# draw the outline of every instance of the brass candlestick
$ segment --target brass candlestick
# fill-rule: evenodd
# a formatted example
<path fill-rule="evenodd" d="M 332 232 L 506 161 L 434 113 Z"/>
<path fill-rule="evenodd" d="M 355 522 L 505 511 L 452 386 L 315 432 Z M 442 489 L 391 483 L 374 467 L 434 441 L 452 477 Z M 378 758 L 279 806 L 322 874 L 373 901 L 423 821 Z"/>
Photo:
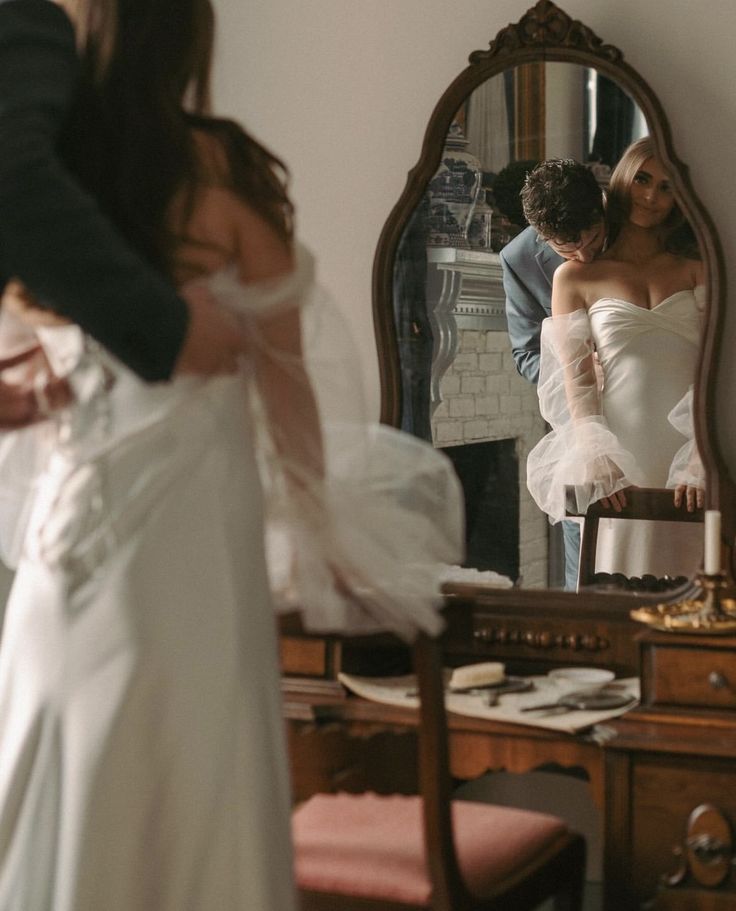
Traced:
<path fill-rule="evenodd" d="M 698 579 L 702 592 L 701 598 L 684 600 L 679 602 L 659 604 L 653 607 L 641 607 L 629 612 L 632 619 L 642 622 L 655 629 L 672 632 L 713 635 L 736 634 L 736 600 L 722 597 L 727 586 L 726 574 L 721 572 L 714 574 L 699 573 Z"/>

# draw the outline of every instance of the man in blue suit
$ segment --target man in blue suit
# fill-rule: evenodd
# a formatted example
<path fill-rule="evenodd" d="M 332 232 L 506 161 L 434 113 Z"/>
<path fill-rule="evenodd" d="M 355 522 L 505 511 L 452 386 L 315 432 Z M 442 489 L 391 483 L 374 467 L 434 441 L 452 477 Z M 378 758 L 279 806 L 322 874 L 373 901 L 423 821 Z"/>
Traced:
<path fill-rule="evenodd" d="M 81 326 L 143 378 L 150 381 L 166 380 L 178 371 L 207 375 L 233 369 L 244 342 L 231 315 L 201 295 L 182 299 L 170 284 L 128 247 L 91 199 L 63 168 L 56 155 L 55 143 L 75 92 L 79 67 L 73 26 L 62 8 L 50 0 L 0 0 L 0 291 L 10 278 L 18 277 L 39 301 Z M 40 418 L 38 398 L 26 388 L 0 381 L 0 430 L 24 425 Z M 0 372 L 13 363 L 0 359 Z"/>
<path fill-rule="evenodd" d="M 603 194 L 591 171 L 583 165 L 570 159 L 551 159 L 541 163 L 528 175 L 521 193 L 524 213 L 530 225 L 500 251 L 506 302 L 506 312 L 513 357 L 519 373 L 535 385 L 539 380 L 541 322 L 551 314 L 551 296 L 553 275 L 557 267 L 566 260 L 592 261 L 603 248 L 606 236 Z M 574 522 L 563 522 L 565 561 L 565 589 L 576 590 L 580 542 L 579 525 Z"/>

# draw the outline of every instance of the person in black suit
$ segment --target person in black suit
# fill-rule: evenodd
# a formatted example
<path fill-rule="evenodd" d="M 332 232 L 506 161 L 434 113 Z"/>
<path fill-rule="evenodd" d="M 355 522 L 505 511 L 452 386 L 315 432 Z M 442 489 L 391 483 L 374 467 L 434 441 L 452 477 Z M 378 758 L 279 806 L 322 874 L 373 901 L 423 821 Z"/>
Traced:
<path fill-rule="evenodd" d="M 95 202 L 63 166 L 56 143 L 73 101 L 80 71 L 73 28 L 64 10 L 52 0 L 0 0 L 0 287 L 17 277 L 41 305 L 75 322 L 148 382 L 166 380 L 180 372 L 208 374 L 232 371 L 243 344 L 242 335 L 231 316 L 199 291 L 180 296 L 163 276 L 125 243 Z M 0 380 L 0 429 L 16 428 L 40 419 L 44 405 L 64 401 L 64 386 L 51 377 L 41 397 L 25 384 Z M 0 359 L 0 373 L 32 353 Z"/>

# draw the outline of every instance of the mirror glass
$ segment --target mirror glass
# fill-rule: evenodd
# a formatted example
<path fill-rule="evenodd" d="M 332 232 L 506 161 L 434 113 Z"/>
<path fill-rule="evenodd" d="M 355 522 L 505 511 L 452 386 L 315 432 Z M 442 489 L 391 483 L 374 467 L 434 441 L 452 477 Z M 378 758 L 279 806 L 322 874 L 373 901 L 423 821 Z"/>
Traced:
<path fill-rule="evenodd" d="M 426 185 L 421 201 L 404 226 L 393 265 L 393 303 L 400 364 L 402 428 L 441 447 L 454 463 L 465 490 L 468 533 L 466 567 L 497 572 L 524 588 L 571 588 L 569 547 L 566 585 L 565 535 L 575 530 L 568 522 L 552 525 L 526 489 L 527 455 L 549 430 L 540 412 L 536 385 L 519 374 L 513 357 L 506 311 L 501 251 L 527 227 L 518 195 L 528 171 L 545 158 L 572 158 L 587 165 L 605 190 L 613 170 L 628 145 L 649 132 L 646 119 L 631 97 L 614 81 L 586 65 L 546 61 L 513 66 L 481 83 L 457 110 L 445 139 L 441 165 Z M 686 554 L 666 557 L 648 571 L 612 577 L 617 565 L 604 566 L 590 583 L 593 587 L 658 591 L 677 588 L 694 572 L 702 555 L 702 523 L 670 524 L 675 535 L 684 535 Z M 698 335 L 684 353 L 678 348 L 686 386 L 694 381 L 699 342 Z M 598 539 L 625 525 L 628 548 L 639 547 L 633 523 L 602 519 Z M 645 394 L 657 363 L 632 375 L 628 395 Z M 539 284 L 539 274 L 527 276 L 529 288 Z M 667 345 L 667 336 L 656 336 L 656 346 Z M 637 533 L 649 533 L 641 523 Z"/>

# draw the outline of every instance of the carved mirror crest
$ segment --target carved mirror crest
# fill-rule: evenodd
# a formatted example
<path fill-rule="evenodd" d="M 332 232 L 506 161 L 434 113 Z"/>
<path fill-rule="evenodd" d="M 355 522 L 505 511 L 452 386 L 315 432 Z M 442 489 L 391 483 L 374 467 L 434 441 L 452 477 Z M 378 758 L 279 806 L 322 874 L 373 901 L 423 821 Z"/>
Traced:
<path fill-rule="evenodd" d="M 692 230 L 703 265 L 706 289 L 700 340 L 691 360 L 695 431 L 706 474 L 706 506 L 723 512 L 723 541 L 733 541 L 732 486 L 717 449 L 713 424 L 716 346 L 725 298 L 723 259 L 715 229 L 692 188 L 686 167 L 676 157 L 667 120 L 654 93 L 617 50 L 547 0 L 541 0 L 516 23 L 503 29 L 486 50 L 471 53 L 469 66 L 453 81 L 438 102 L 427 127 L 421 155 L 383 229 L 374 262 L 374 311 L 382 385 L 382 420 L 431 441 L 453 460 L 465 488 L 469 530 L 467 567 L 498 572 L 525 588 L 563 588 L 565 569 L 560 525 L 552 527 L 526 491 L 525 458 L 548 429 L 539 411 L 537 388 L 519 373 L 511 353 L 500 252 L 527 227 L 518 195 L 526 175 L 543 158 L 572 158 L 587 165 L 604 190 L 625 148 L 642 136 L 650 136 L 681 211 Z M 689 586 L 674 566 L 649 591 L 661 592 Z M 592 588 L 627 588 L 623 579 Z M 730 571 L 731 547 L 723 550 Z M 636 594 L 647 591 L 637 578 Z"/>

